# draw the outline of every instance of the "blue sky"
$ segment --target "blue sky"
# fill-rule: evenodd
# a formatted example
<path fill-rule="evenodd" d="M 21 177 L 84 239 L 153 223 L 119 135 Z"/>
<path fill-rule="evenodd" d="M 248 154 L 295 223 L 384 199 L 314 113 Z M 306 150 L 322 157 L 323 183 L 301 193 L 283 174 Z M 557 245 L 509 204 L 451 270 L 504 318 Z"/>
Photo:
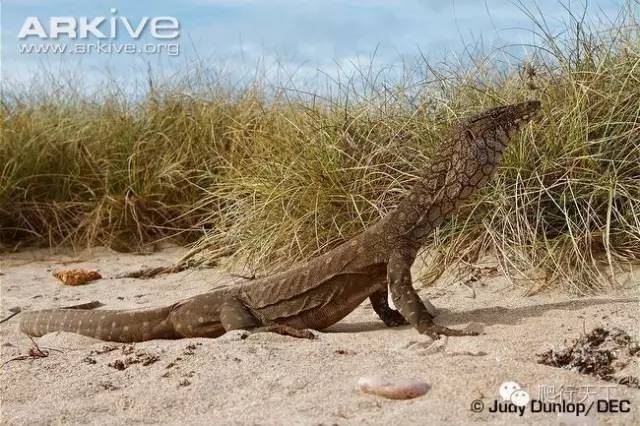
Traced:
<path fill-rule="evenodd" d="M 281 75 L 311 76 L 319 72 L 329 75 L 348 74 L 357 66 L 367 67 L 375 51 L 374 65 L 393 67 L 423 55 L 434 63 L 464 55 L 464 47 L 481 41 L 485 49 L 509 45 L 527 44 L 533 41 L 531 22 L 520 9 L 518 2 L 509 0 L 181 0 L 131 1 L 63 0 L 2 0 L 2 77 L 6 85 L 25 83 L 44 69 L 61 77 L 71 72 L 81 76 L 89 82 L 97 82 L 107 78 L 130 83 L 135 80 L 145 80 L 148 68 L 159 78 L 170 78 L 176 72 L 187 72 L 196 60 L 238 78 L 249 76 L 259 62 L 269 74 L 281 69 Z M 18 43 L 42 43 L 35 36 L 20 41 L 17 36 L 25 20 L 28 16 L 37 16 L 44 25 L 52 16 L 95 17 L 125 16 L 135 24 L 144 16 L 175 16 L 180 22 L 180 37 L 172 42 L 179 42 L 180 54 L 172 57 L 165 54 L 87 54 L 81 55 L 20 53 Z M 569 18 L 562 4 L 580 12 L 586 2 L 546 0 L 530 1 L 522 0 L 521 4 L 533 9 L 539 6 L 552 28 L 561 29 L 560 21 Z M 621 0 L 586 0 L 589 15 L 616 15 L 620 9 Z M 122 34 L 112 42 L 126 43 L 133 41 Z M 151 40 L 146 32 L 141 43 Z M 110 12 L 111 7 L 118 9 L 115 15 Z M 58 42 L 65 43 L 64 35 Z"/>

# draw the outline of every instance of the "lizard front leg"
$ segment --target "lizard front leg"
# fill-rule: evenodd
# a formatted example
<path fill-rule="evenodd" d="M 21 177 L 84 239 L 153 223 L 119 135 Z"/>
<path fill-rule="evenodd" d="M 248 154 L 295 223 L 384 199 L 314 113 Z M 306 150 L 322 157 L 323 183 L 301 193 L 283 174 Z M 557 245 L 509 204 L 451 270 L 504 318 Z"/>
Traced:
<path fill-rule="evenodd" d="M 410 324 L 422 334 L 426 334 L 437 339 L 440 335 L 456 336 L 478 335 L 474 332 L 452 329 L 438 325 L 433 322 L 433 317 L 412 286 L 410 267 L 413 261 L 413 257 L 408 254 L 398 250 L 391 254 L 388 264 L 387 271 L 389 286 L 393 302 L 398 308 L 401 314 L 407 319 Z"/>
<path fill-rule="evenodd" d="M 370 295 L 369 299 L 374 310 L 378 316 L 384 323 L 387 327 L 394 327 L 408 324 L 408 323 L 401 313 L 396 310 L 391 308 L 388 303 L 388 290 L 385 288 Z"/>

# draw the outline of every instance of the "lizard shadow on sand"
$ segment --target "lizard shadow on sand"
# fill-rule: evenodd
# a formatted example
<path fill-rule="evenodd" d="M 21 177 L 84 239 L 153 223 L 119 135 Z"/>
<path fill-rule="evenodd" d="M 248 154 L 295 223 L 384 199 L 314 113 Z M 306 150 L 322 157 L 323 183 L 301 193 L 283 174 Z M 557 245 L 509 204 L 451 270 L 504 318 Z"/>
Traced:
<path fill-rule="evenodd" d="M 577 310 L 592 306 L 623 303 L 640 303 L 640 298 L 595 298 L 597 299 L 578 299 L 559 302 L 524 306 L 508 308 L 500 306 L 476 309 L 458 312 L 453 312 L 446 309 L 438 308 L 436 323 L 447 326 L 475 322 L 482 323 L 487 326 L 499 324 L 506 325 L 514 325 L 524 318 L 537 317 L 550 310 Z M 372 331 L 386 328 L 382 321 L 368 321 L 352 323 L 337 323 L 325 331 L 334 333 L 344 333 Z"/>

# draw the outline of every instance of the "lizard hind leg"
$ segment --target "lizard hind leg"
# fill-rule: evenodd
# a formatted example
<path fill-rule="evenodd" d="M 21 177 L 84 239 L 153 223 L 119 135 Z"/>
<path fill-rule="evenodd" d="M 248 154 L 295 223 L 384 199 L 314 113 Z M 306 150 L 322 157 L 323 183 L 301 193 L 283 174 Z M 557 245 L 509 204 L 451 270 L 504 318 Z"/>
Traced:
<path fill-rule="evenodd" d="M 312 339 L 316 336 L 310 330 L 297 328 L 283 324 L 264 324 L 239 300 L 233 297 L 226 300 L 222 305 L 220 312 L 220 322 L 226 331 L 241 329 L 249 331 L 251 333 L 270 332 L 294 337 Z"/>
<path fill-rule="evenodd" d="M 226 332 L 227 331 L 242 329 L 247 330 L 256 328 L 262 325 L 258 318 L 239 300 L 233 296 L 224 301 L 220 309 L 220 321 Z"/>

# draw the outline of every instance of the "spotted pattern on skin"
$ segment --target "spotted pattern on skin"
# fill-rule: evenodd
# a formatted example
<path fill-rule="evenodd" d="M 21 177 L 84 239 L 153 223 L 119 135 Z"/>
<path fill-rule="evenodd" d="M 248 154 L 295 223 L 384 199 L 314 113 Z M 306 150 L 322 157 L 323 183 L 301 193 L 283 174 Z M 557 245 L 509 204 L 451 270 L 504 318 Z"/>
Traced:
<path fill-rule="evenodd" d="M 371 270 L 385 265 L 390 295 L 402 315 L 421 333 L 460 335 L 460 332 L 436 325 L 412 286 L 410 270 L 418 249 L 430 233 L 442 223 L 460 204 L 493 176 L 509 140 L 539 107 L 539 102 L 528 102 L 489 110 L 470 118 L 452 132 L 451 136 L 413 188 L 390 214 L 363 234 L 331 252 L 321 260 L 316 260 L 270 279 L 247 286 L 239 293 L 216 291 L 191 298 L 171 306 L 149 310 L 141 314 L 130 311 L 84 312 L 76 310 L 40 311 L 23 315 L 21 329 L 30 334 L 38 335 L 57 330 L 77 331 L 95 337 L 125 341 L 131 339 L 170 338 L 199 335 L 222 325 L 225 329 L 252 328 L 275 331 L 279 327 L 284 330 L 288 327 L 269 324 L 277 319 L 291 319 L 278 302 L 297 298 L 309 314 L 306 318 L 324 326 L 330 323 L 326 320 L 352 302 L 359 303 L 380 288 L 377 280 L 384 280 L 384 269 L 374 275 Z M 341 277 L 345 267 L 365 272 L 375 279 L 362 290 L 354 290 L 347 286 L 331 287 Z M 321 287 L 325 283 L 330 283 L 321 288 L 332 290 L 325 304 L 319 308 L 306 306 L 309 289 Z M 228 307 L 224 320 L 221 315 L 223 304 L 229 294 L 244 295 L 243 302 Z M 390 312 L 386 296 L 373 307 L 381 318 Z M 267 314 L 260 311 L 259 303 L 276 306 Z M 303 320 L 297 324 L 302 327 L 309 327 Z M 277 300 L 273 303 L 273 294 L 277 294 Z"/>

